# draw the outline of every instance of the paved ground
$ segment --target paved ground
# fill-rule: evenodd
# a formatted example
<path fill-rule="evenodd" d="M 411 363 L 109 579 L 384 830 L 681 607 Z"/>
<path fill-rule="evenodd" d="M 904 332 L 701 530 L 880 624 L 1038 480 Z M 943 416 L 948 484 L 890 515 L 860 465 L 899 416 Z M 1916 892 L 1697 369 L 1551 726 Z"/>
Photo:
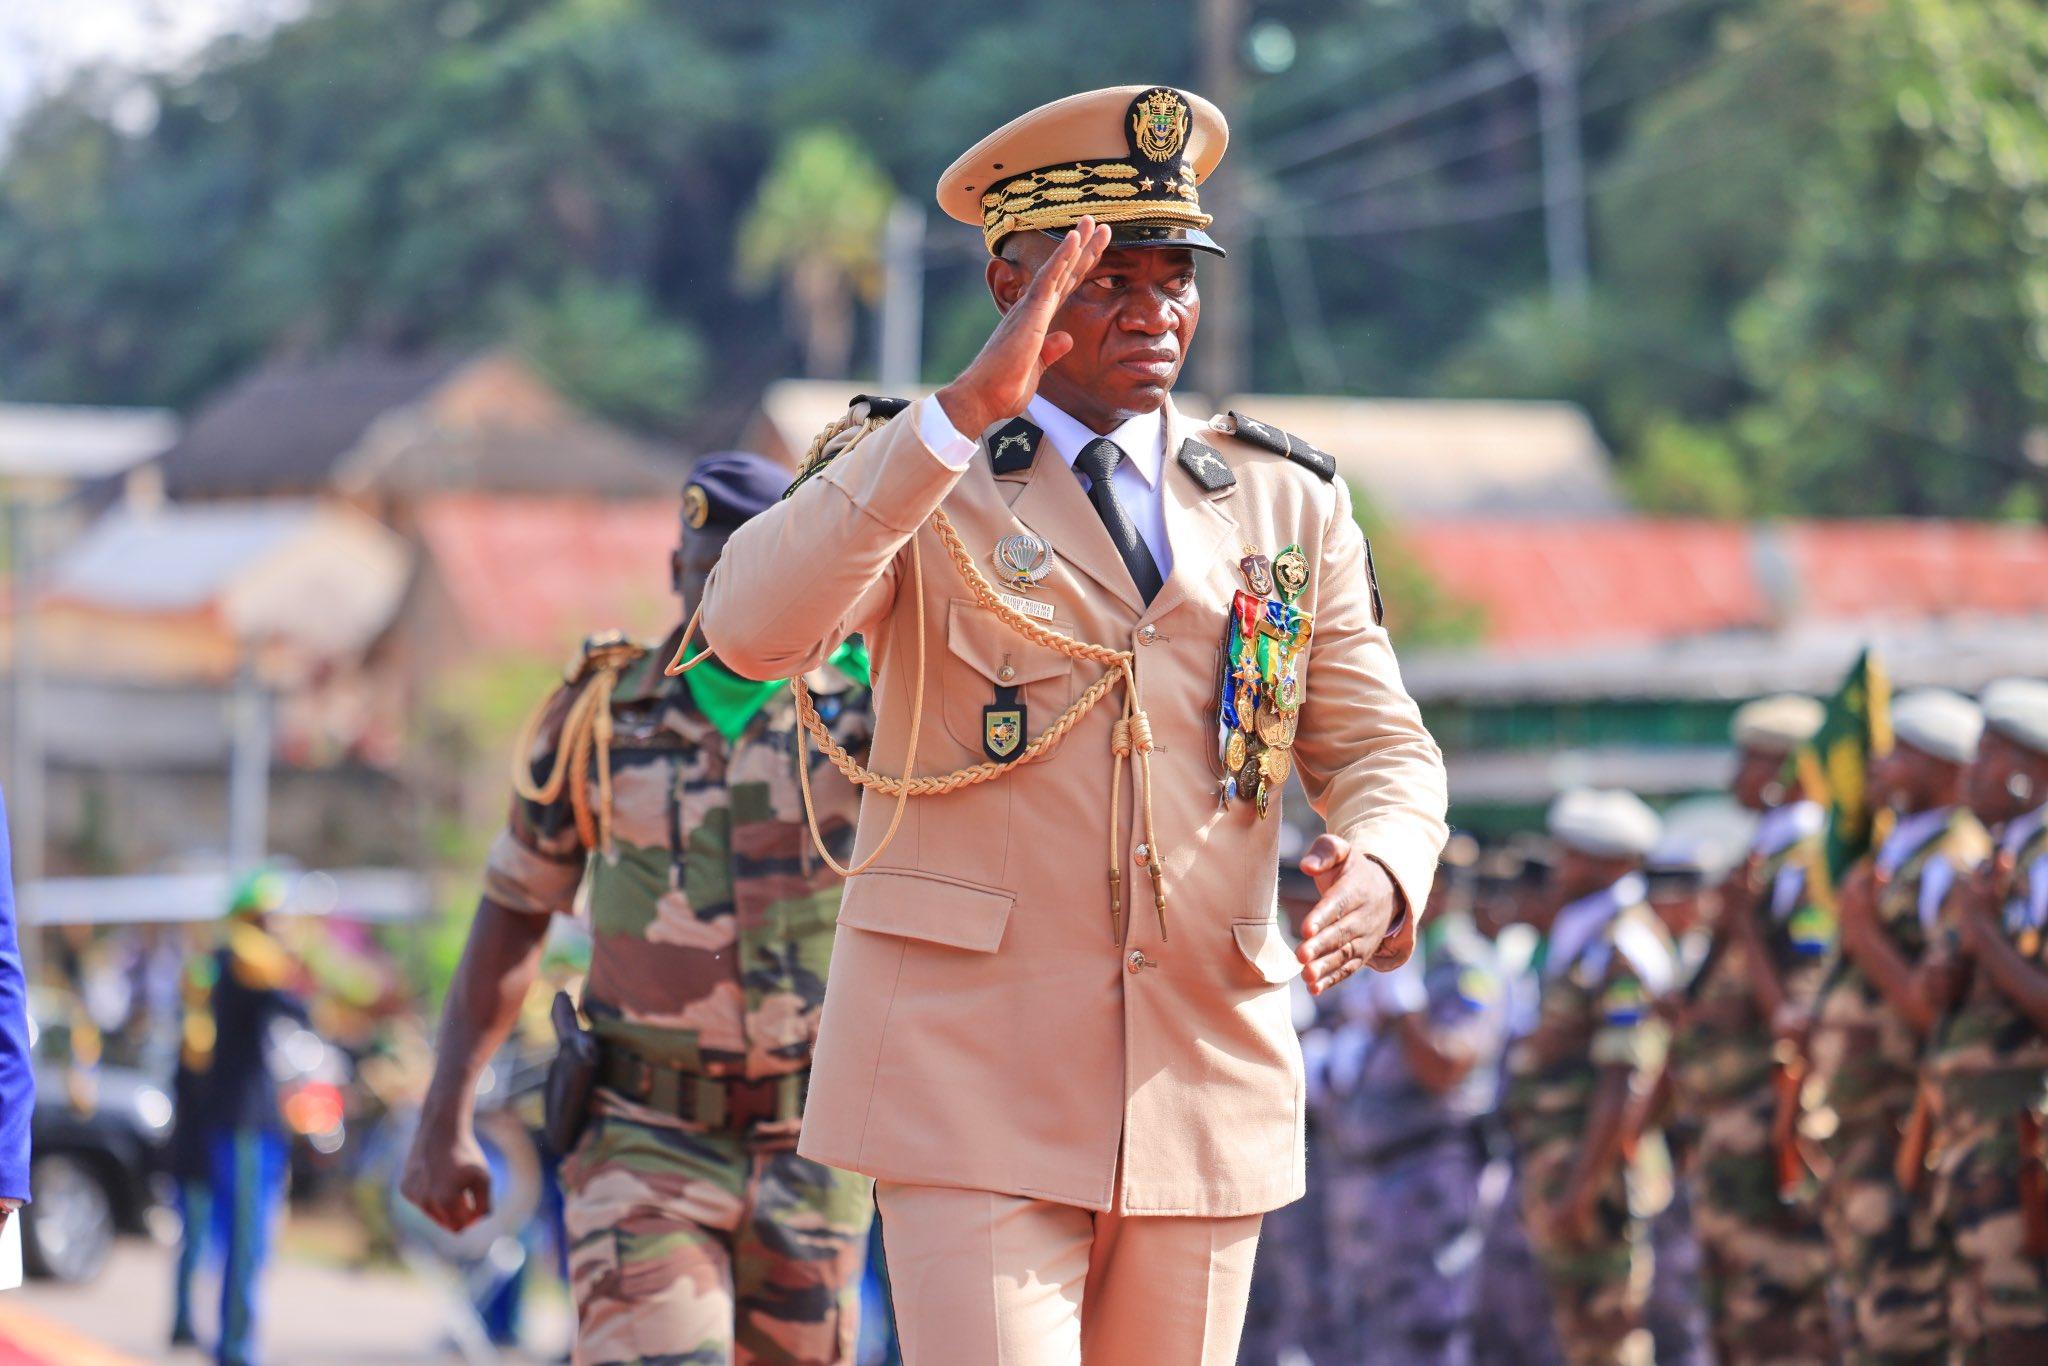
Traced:
<path fill-rule="evenodd" d="M 391 1270 L 354 1271 L 297 1256 L 285 1258 L 274 1267 L 263 1312 L 262 1343 L 265 1366 L 379 1366 L 460 1361 L 450 1328 L 460 1321 L 453 1286 Z M 171 1353 L 163 1346 L 170 1319 L 170 1259 L 168 1251 L 141 1239 L 125 1239 L 101 1278 L 89 1286 L 73 1287 L 30 1281 L 19 1291 L 0 1293 L 0 1366 L 110 1366 L 131 1362 L 202 1363 L 209 1359 L 192 1350 Z M 557 1296 L 543 1294 L 528 1315 L 532 1339 L 543 1345 L 567 1344 L 567 1318 Z M 560 1359 L 555 1353 L 498 1359 L 531 1362 Z"/>

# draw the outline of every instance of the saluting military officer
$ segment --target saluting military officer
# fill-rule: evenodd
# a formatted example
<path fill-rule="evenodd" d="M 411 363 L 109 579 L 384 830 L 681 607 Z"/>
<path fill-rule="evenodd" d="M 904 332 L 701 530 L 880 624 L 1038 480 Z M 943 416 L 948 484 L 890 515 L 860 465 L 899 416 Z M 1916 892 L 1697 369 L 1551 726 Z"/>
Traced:
<path fill-rule="evenodd" d="M 1542 909 L 1538 1016 L 1530 1031 L 1510 1044 L 1503 1109 L 1520 1158 L 1524 1207 L 1530 1242 L 1548 1284 L 1561 1348 L 1570 1363 L 1648 1362 L 1651 1346 L 1641 1318 L 1650 1269 L 1638 1212 L 1631 1206 L 1625 1150 L 1632 1094 L 1651 1080 L 1662 1061 L 1661 1034 L 1649 1007 L 1668 987 L 1675 969 L 1670 941 L 1646 903 L 1642 863 L 1661 835 L 1660 820 L 1641 800 L 1628 792 L 1579 789 L 1560 796 L 1548 814 L 1548 829 L 1559 850 L 1553 897 Z"/>
<path fill-rule="evenodd" d="M 838 935 L 802 1151 L 877 1178 L 894 1294 L 909 1362 L 1231 1361 L 1261 1215 L 1303 1194 L 1302 1071 L 1286 985 L 1306 968 L 1313 990 L 1406 958 L 1445 835 L 1442 759 L 1401 683 L 1349 497 L 1329 455 L 1241 414 L 1200 423 L 1169 402 L 1201 313 L 1197 261 L 1218 251 L 1198 191 L 1225 149 L 1224 116 L 1205 100 L 1172 88 L 1131 86 L 1076 95 L 1028 113 L 979 142 L 943 175 L 941 206 L 982 231 L 999 322 L 977 359 L 930 399 L 859 404 L 788 499 L 736 535 L 707 589 L 705 639 L 738 671 L 765 678 L 814 666 L 853 630 L 871 641 L 879 676 L 876 753 Z M 1280 790 L 1293 771 L 1328 827 L 1301 860 L 1321 892 L 1297 958 L 1274 917 Z"/>
<path fill-rule="evenodd" d="M 1686 989 L 1672 1041 L 1670 1068 L 1680 1122 L 1696 1133 L 1683 1162 L 1697 1230 L 1705 1252 L 1707 1297 L 1718 1354 L 1727 1366 L 1824 1360 L 1833 1355 L 1826 1292 L 1829 1255 L 1811 1204 L 1784 1200 L 1774 1139 L 1786 1086 L 1797 1081 L 1785 1072 L 1793 1022 L 1811 1009 L 1833 930 L 1806 878 L 1818 866 L 1824 813 L 1787 774 L 1793 755 L 1819 732 L 1825 709 L 1813 698 L 1786 693 L 1752 701 L 1738 710 L 1732 723 L 1737 762 L 1730 793 L 1758 821 L 1745 860 L 1723 886 L 1714 942 Z"/>
<path fill-rule="evenodd" d="M 578 1363 L 773 1361 L 831 1364 L 852 1359 L 871 1195 L 867 1180 L 800 1157 L 794 1150 L 841 887 L 806 835 L 793 699 L 783 686 L 739 678 L 714 659 L 680 679 L 663 675 L 680 629 L 658 650 L 614 636 L 593 638 L 545 706 L 515 761 L 515 801 L 486 864 L 484 893 L 447 1003 L 433 1080 L 402 1190 L 436 1222 L 458 1231 L 490 1210 L 490 1180 L 470 1124 L 477 1076 L 508 1034 L 535 975 L 550 916 L 570 913 L 580 887 L 587 891 L 593 957 L 581 1004 L 596 1037 L 595 1091 L 579 1136 L 567 1136 L 563 1176 Z M 687 615 L 733 529 L 781 496 L 789 472 L 757 454 L 710 455 L 692 467 L 671 578 Z M 822 724 L 848 748 L 864 747 L 871 726 L 861 651 L 842 646 L 808 680 Z M 810 779 L 827 848 L 843 855 L 851 843 L 855 794 L 813 751 Z"/>
<path fill-rule="evenodd" d="M 1951 899 L 1949 931 L 1938 937 L 1933 955 L 1957 966 L 1930 1005 L 1942 1014 L 1928 1067 L 1939 1097 L 1932 1201 L 1947 1265 L 1950 1359 L 1959 1362 L 2019 1362 L 2048 1360 L 2048 1168 L 2042 1164 L 2043 1107 L 2048 1104 L 2048 778 L 2048 682 L 2011 678 L 1989 686 L 1981 697 L 1986 726 L 1970 778 L 1969 804 L 1982 819 L 1997 823 L 1997 855 L 1962 880 Z"/>
<path fill-rule="evenodd" d="M 1915 1107 L 1922 1047 L 1934 1021 L 1914 972 L 1922 965 L 1956 874 L 1989 854 L 1989 837 L 1962 799 L 1964 778 L 1978 746 L 1983 718 L 1974 702 L 1946 690 L 1925 689 L 1899 696 L 1892 709 L 1895 746 L 1871 766 L 1872 798 L 1899 818 L 1873 855 L 1851 869 L 1839 894 L 1840 954 L 1819 991 L 1811 1034 L 1809 1090 L 1819 1104 L 1805 1123 L 1826 1145 L 1832 1165 L 1821 1193 L 1820 1217 L 1830 1248 L 1839 1345 L 1853 1360 L 1937 1360 L 1946 1340 L 1946 1301 L 1937 1242 L 1925 1213 L 1926 1192 L 1911 1192 L 1897 1177 L 1901 1136 Z"/>

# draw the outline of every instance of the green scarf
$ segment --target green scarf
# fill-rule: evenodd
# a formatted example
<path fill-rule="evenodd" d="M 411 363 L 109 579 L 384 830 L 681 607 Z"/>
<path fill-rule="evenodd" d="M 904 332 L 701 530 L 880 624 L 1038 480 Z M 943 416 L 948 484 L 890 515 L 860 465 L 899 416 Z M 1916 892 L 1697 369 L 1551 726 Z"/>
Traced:
<path fill-rule="evenodd" d="M 740 677 L 711 657 L 682 675 L 696 707 L 728 742 L 735 741 L 786 680 L 759 682 Z M 827 661 L 859 685 L 866 688 L 871 682 L 870 658 L 864 643 L 857 638 L 845 641 Z"/>

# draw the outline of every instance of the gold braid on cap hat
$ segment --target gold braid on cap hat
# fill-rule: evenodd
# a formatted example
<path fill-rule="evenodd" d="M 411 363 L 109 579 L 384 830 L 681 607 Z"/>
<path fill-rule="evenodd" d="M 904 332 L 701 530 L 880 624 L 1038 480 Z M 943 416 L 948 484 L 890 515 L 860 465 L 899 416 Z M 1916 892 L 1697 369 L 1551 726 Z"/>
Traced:
<path fill-rule="evenodd" d="M 991 186 L 981 199 L 985 242 L 992 254 L 1004 237 L 1019 231 L 1058 229 L 1072 226 L 1084 214 L 1104 223 L 1141 223 L 1206 228 L 1214 220 L 1200 211 L 1196 176 L 1184 161 L 1193 116 L 1184 96 L 1163 86 L 1143 92 L 1131 103 L 1127 125 L 1128 158 L 1121 160 L 1088 160 L 1054 164 L 1027 171 Z"/>

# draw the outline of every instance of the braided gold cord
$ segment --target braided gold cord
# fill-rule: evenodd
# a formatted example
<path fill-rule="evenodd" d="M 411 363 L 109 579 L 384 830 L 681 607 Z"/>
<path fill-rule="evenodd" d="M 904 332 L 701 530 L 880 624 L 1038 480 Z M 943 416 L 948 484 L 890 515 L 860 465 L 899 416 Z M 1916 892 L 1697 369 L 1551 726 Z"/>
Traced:
<path fill-rule="evenodd" d="M 917 752 L 925 704 L 926 634 L 922 549 L 914 534 L 911 543 L 917 648 L 905 774 L 889 776 L 859 763 L 830 734 L 801 675 L 789 683 L 798 714 L 797 767 L 808 827 L 821 858 L 841 877 L 853 876 L 875 865 L 897 835 L 909 798 L 944 795 L 993 780 L 1046 756 L 1116 687 L 1124 688 L 1124 711 L 1112 730 L 1113 777 L 1108 839 L 1113 938 L 1123 944 L 1119 802 L 1125 762 L 1132 760 L 1142 789 L 1142 814 L 1154 900 L 1162 941 L 1167 937 L 1162 855 L 1155 832 L 1150 758 L 1154 747 L 1149 721 L 1140 706 L 1134 652 L 1079 640 L 1044 626 L 1010 607 L 975 563 L 944 510 L 935 508 L 929 518 L 954 566 L 978 603 L 1024 639 L 1068 657 L 1104 665 L 1104 672 L 1010 762 L 985 761 L 943 774 L 918 777 L 907 771 Z M 897 798 L 890 824 L 872 851 L 852 867 L 840 864 L 827 848 L 817 821 L 804 737 L 806 732 L 831 765 L 857 787 Z M 826 445 L 856 424 L 850 415 L 826 427 L 812 443 L 796 481 L 800 484 L 824 464 Z M 697 624 L 695 613 L 668 671 L 675 674 L 699 661 L 683 662 L 684 649 Z M 875 416 L 862 420 L 859 441 L 886 424 L 887 419 Z"/>
<path fill-rule="evenodd" d="M 613 733 L 611 703 L 619 670 L 616 664 L 601 665 L 574 699 L 566 716 L 547 778 L 536 784 L 530 773 L 530 757 L 549 703 L 544 700 L 523 724 L 512 754 L 511 775 L 514 792 L 522 800 L 545 807 L 560 798 L 566 786 L 579 835 L 585 848 L 611 853 L 612 784 L 609 752 Z M 590 759 L 595 752 L 599 802 L 593 810 L 589 790 Z"/>

